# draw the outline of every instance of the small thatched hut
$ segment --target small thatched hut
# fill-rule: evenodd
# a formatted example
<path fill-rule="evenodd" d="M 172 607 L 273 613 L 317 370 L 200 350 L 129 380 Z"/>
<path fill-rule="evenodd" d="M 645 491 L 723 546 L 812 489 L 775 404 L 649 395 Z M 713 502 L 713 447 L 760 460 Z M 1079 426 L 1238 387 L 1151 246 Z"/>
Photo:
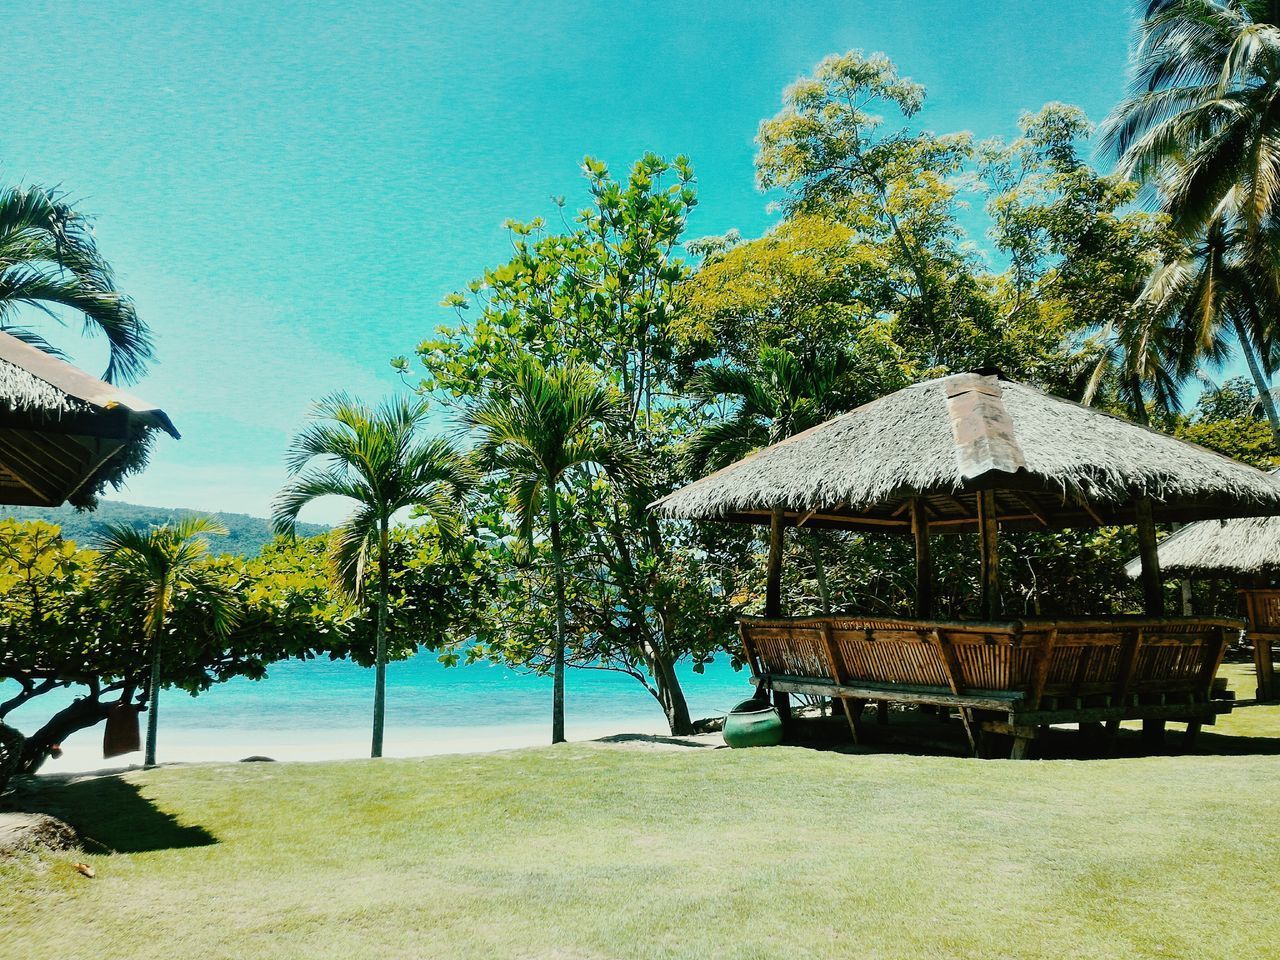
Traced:
<path fill-rule="evenodd" d="M 1247 636 L 1252 646 L 1258 686 L 1257 695 L 1260 700 L 1272 700 L 1280 691 L 1276 687 L 1273 648 L 1280 640 L 1280 529 L 1280 517 L 1249 517 L 1223 520 L 1207 520 L 1187 525 L 1159 543 L 1157 550 L 1162 570 L 1189 579 L 1219 579 L 1233 582 L 1238 586 L 1248 621 Z M 1141 576 L 1141 562 L 1136 558 L 1126 565 L 1126 573 L 1131 577 Z"/>
<path fill-rule="evenodd" d="M 180 436 L 165 412 L 6 333 L 0 332 L 0 503 L 54 507 L 69 500 L 77 505 L 91 505 L 105 485 L 121 481 L 145 462 L 146 452 L 156 430 Z"/>
<path fill-rule="evenodd" d="M 1020 755 L 1040 724 L 1106 720 L 1113 731 L 1121 719 L 1186 719 L 1193 736 L 1201 720 L 1230 707 L 1210 702 L 1214 673 L 1238 621 L 1164 618 L 1155 523 L 1280 514 L 1280 480 L 1234 460 L 986 371 L 938 378 L 908 387 L 753 454 L 652 504 L 663 517 L 770 524 L 771 532 L 765 619 L 743 622 L 744 645 L 758 685 L 772 691 L 817 693 L 849 700 L 908 700 L 1007 716 L 998 726 L 1015 737 L 1014 755 Z M 999 620 L 998 530 L 1129 524 L 1138 527 L 1147 618 L 1034 622 Z M 780 587 L 784 529 L 807 525 L 913 535 L 917 554 L 917 621 L 849 616 L 783 620 Z M 932 620 L 930 534 L 970 532 L 980 534 L 984 622 L 942 623 Z"/>
<path fill-rule="evenodd" d="M 1158 551 L 1161 568 L 1166 574 L 1195 578 L 1220 578 L 1246 582 L 1257 579 L 1272 579 L 1280 575 L 1280 517 L 1248 517 L 1222 520 L 1208 520 L 1186 525 L 1158 544 Z M 1127 575 L 1135 578 L 1140 575 L 1141 566 L 1138 557 L 1126 564 Z"/>

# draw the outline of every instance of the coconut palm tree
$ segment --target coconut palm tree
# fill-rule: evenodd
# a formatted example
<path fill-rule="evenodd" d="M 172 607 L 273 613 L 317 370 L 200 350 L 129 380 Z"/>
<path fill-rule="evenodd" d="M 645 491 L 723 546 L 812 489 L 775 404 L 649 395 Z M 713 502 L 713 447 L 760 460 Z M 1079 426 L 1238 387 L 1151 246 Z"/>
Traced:
<path fill-rule="evenodd" d="M 1273 0 L 1149 0 L 1135 57 L 1134 95 L 1122 102 L 1103 127 L 1102 145 L 1118 154 L 1120 172 L 1153 186 L 1178 233 L 1190 243 L 1186 254 L 1154 276 L 1145 297 L 1177 310 L 1191 339 L 1209 355 L 1220 348 L 1223 328 L 1238 342 L 1279 443 L 1280 421 L 1270 397 L 1270 355 L 1276 348 L 1275 308 L 1280 302 L 1280 263 L 1275 236 L 1280 229 L 1280 4 Z"/>
<path fill-rule="evenodd" d="M 0 329 L 57 356 L 59 352 L 37 331 L 27 326 L 21 308 L 33 308 L 58 321 L 60 307 L 83 314 L 86 334 L 106 336 L 110 355 L 103 378 L 109 382 L 135 382 L 152 356 L 152 341 L 147 327 L 138 319 L 133 303 L 117 290 L 111 268 L 99 253 L 87 219 L 73 209 L 64 196 L 37 187 L 0 189 Z"/>
<path fill-rule="evenodd" d="M 1253 236 L 1280 212 L 1280 4 L 1274 0 L 1148 0 L 1135 58 L 1134 94 L 1121 103 L 1103 128 L 1103 144 L 1120 154 L 1120 169 L 1127 175 L 1158 186 L 1175 224 L 1185 236 L 1196 236 L 1228 205 Z"/>
<path fill-rule="evenodd" d="M 207 563 L 207 535 L 226 535 L 226 527 L 208 517 L 188 517 L 173 523 L 144 530 L 127 524 L 108 524 L 98 538 L 100 582 L 107 601 L 142 611 L 143 637 L 151 658 L 145 763 L 150 766 L 156 763 L 156 739 L 158 727 L 158 704 L 165 650 L 164 629 L 177 591 L 199 594 L 207 614 L 206 628 L 216 637 L 225 638 L 238 622 L 238 607 L 234 593 Z"/>
<path fill-rule="evenodd" d="M 424 439 L 421 432 L 428 413 L 425 401 L 398 397 L 374 407 L 339 393 L 317 402 L 310 422 L 294 439 L 286 456 L 290 479 L 273 502 L 273 525 L 278 534 L 293 535 L 300 509 L 320 497 L 339 496 L 355 502 L 355 510 L 333 533 L 330 556 L 338 582 L 354 597 L 359 599 L 370 555 L 377 558 L 378 589 L 375 649 L 375 690 L 371 757 L 383 755 L 389 575 L 388 548 L 390 524 L 395 513 L 417 507 L 446 537 L 458 533 L 459 507 L 474 474 L 465 458 L 443 437 Z"/>
<path fill-rule="evenodd" d="M 555 624 L 553 667 L 552 743 L 564 742 L 564 681 L 567 626 L 562 504 L 558 488 L 565 475 L 576 468 L 594 466 L 639 486 L 643 475 L 635 447 L 624 437 L 630 421 L 624 396 L 606 386 L 590 368 L 573 362 L 549 369 L 533 356 L 521 355 L 498 368 L 484 394 L 464 410 L 462 422 L 477 433 L 476 459 L 484 468 L 506 474 L 513 486 L 513 502 L 525 541 L 531 543 L 538 520 L 544 517 L 551 541 L 554 586 Z"/>
<path fill-rule="evenodd" d="M 1269 382 L 1276 350 L 1275 319 L 1280 310 L 1280 302 L 1271 289 L 1280 270 L 1280 248 L 1274 230 L 1269 228 L 1252 243 L 1243 236 L 1247 228 L 1238 218 L 1217 217 L 1207 225 L 1201 236 L 1188 243 L 1181 257 L 1172 258 L 1154 272 L 1141 295 L 1139 307 L 1148 303 L 1158 314 L 1170 316 L 1183 335 L 1184 366 L 1198 356 L 1220 364 L 1230 355 L 1230 341 L 1238 343 L 1276 441 L 1280 445 L 1280 418 Z"/>

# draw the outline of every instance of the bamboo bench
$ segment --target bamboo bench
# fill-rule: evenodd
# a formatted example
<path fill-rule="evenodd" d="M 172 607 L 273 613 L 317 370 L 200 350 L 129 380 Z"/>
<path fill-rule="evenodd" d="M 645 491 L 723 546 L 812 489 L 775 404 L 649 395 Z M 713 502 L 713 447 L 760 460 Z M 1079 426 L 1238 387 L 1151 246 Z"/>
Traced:
<path fill-rule="evenodd" d="M 1276 698 L 1273 646 L 1280 642 L 1280 589 L 1247 588 L 1240 591 L 1245 603 L 1248 624 L 1247 637 L 1251 644 L 1257 680 L 1257 700 L 1268 701 Z"/>
<path fill-rule="evenodd" d="M 1231 709 L 1231 700 L 1214 698 L 1214 680 L 1226 648 L 1244 627 L 1241 621 L 1212 618 L 1143 618 L 1020 620 L 993 622 L 942 622 L 844 616 L 785 619 L 743 619 L 739 628 L 754 681 L 762 691 L 819 695 L 840 700 L 857 741 L 862 707 L 869 702 L 904 702 L 958 710 L 975 752 L 981 731 L 1013 736 L 1011 757 L 1022 758 L 1040 727 L 1060 723 L 1105 724 L 1112 738 L 1122 720 L 1142 719 L 1158 732 L 1167 719 L 1187 722 L 1189 742 L 1203 724 Z"/>

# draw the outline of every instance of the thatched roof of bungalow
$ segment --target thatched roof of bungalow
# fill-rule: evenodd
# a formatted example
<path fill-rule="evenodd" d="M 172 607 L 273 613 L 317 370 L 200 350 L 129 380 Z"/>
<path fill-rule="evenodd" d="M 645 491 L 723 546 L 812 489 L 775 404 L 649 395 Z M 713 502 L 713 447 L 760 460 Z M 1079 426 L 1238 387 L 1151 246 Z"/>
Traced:
<path fill-rule="evenodd" d="M 141 466 L 153 434 L 159 429 L 177 438 L 178 432 L 164 411 L 6 333 L 0 332 L 0 503 L 54 506 L 69 500 L 78 505 L 90 505 L 105 485 L 118 482 Z"/>
<path fill-rule="evenodd" d="M 1200 519 L 1280 514 L 1280 479 L 1200 447 L 984 370 L 926 381 L 890 394 L 767 448 L 672 493 L 651 506 L 661 517 L 768 523 L 772 509 L 784 509 L 784 523 L 910 533 L 910 498 L 922 500 L 932 533 L 976 530 L 977 492 L 995 489 L 997 519 L 1006 529 L 1134 524 L 1138 501 L 1150 502 L 1154 520 L 1187 522 Z"/>
<path fill-rule="evenodd" d="M 1280 574 L 1280 517 L 1249 517 L 1224 520 L 1208 520 L 1186 525 L 1158 544 L 1158 554 L 1162 571 L 1173 576 L 1235 579 Z M 1136 558 L 1126 565 L 1126 572 L 1131 578 L 1139 576 L 1141 568 L 1140 560 Z"/>

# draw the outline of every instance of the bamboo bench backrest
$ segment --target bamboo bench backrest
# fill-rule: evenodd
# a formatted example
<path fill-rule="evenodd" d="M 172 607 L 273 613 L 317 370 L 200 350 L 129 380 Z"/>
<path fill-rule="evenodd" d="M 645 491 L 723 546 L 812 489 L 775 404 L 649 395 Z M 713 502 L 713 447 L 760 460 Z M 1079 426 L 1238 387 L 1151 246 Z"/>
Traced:
<path fill-rule="evenodd" d="M 845 684 L 859 681 L 968 690 L 1021 691 L 1038 696 L 1043 694 L 1081 696 L 1101 693 L 1204 692 L 1211 682 L 1228 635 L 1240 628 L 1234 622 L 1196 618 L 1173 620 L 1139 619 L 944 623 L 876 618 L 829 617 L 788 620 L 744 620 L 741 629 L 748 660 L 756 674 L 819 678 Z"/>
<path fill-rule="evenodd" d="M 1249 625 L 1253 629 L 1265 632 L 1280 632 L 1280 589 L 1249 588 L 1239 591 L 1244 598 Z"/>

